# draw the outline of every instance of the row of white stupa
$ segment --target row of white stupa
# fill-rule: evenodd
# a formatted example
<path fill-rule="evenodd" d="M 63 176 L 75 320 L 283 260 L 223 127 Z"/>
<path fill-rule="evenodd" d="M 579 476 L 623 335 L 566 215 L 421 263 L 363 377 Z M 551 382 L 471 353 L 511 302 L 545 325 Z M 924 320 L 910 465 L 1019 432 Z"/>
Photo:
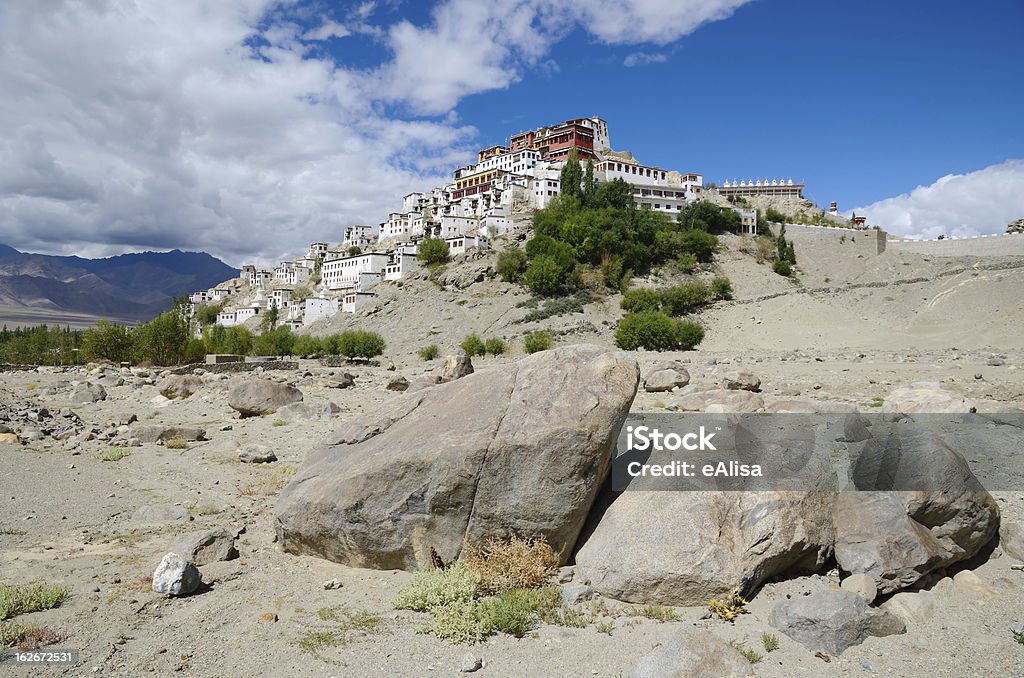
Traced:
<path fill-rule="evenodd" d="M 734 181 L 730 182 L 728 180 L 723 183 L 722 186 L 727 188 L 734 187 L 745 187 L 752 186 L 756 187 L 765 186 L 793 186 L 794 182 L 791 178 L 786 181 L 773 178 L 769 183 L 768 179 L 747 180 L 743 180 L 739 182 Z"/>

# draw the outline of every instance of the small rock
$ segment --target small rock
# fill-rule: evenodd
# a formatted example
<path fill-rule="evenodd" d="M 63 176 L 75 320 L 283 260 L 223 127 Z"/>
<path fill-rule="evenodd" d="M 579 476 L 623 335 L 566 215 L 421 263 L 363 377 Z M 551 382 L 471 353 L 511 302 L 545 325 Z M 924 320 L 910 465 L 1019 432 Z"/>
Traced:
<path fill-rule="evenodd" d="M 687 370 L 680 367 L 676 368 L 663 368 L 655 371 L 648 375 L 644 384 L 644 391 L 654 393 L 671 391 L 676 388 L 681 388 L 687 386 L 690 381 L 690 376 Z"/>
<path fill-rule="evenodd" d="M 442 383 L 456 380 L 474 372 L 474 369 L 470 358 L 463 349 L 458 349 L 455 354 L 447 356 L 439 372 L 439 381 Z"/>
<path fill-rule="evenodd" d="M 877 588 L 874 579 L 868 575 L 863 573 L 850 575 L 841 582 L 841 589 L 855 593 L 863 599 L 866 603 L 871 604 L 874 600 L 877 594 Z"/>
<path fill-rule="evenodd" d="M 269 448 L 265 446 L 256 444 L 250 444 L 243 448 L 239 453 L 239 460 L 244 463 L 270 463 L 277 460 L 276 454 Z"/>
<path fill-rule="evenodd" d="M 868 636 L 882 637 L 906 632 L 906 625 L 899 617 L 882 610 L 870 608 L 860 595 L 847 591 L 829 589 L 779 602 L 772 610 L 768 620 L 771 625 L 795 640 L 812 652 L 827 652 L 837 656 L 850 647 L 859 644 Z"/>
<path fill-rule="evenodd" d="M 324 590 L 334 590 L 338 589 L 343 588 L 344 584 L 336 578 L 331 579 L 323 582 L 322 585 Z"/>
<path fill-rule="evenodd" d="M 727 390 L 744 390 L 754 392 L 760 391 L 761 379 L 752 373 L 744 371 L 731 372 L 726 374 L 721 385 Z"/>
<path fill-rule="evenodd" d="M 583 601 L 589 600 L 593 597 L 594 591 L 590 586 L 583 584 L 572 584 L 562 588 L 562 597 L 564 602 L 569 605 L 574 605 Z"/>
<path fill-rule="evenodd" d="M 202 578 L 198 569 L 179 554 L 171 552 L 165 555 L 155 571 L 153 577 L 152 588 L 154 592 L 175 596 L 186 596 L 196 591 L 202 583 Z"/>
<path fill-rule="evenodd" d="M 390 380 L 385 388 L 390 391 L 396 391 L 400 392 L 405 391 L 409 388 L 409 382 L 404 376 L 398 375 Z"/>
<path fill-rule="evenodd" d="M 263 622 L 276 623 L 279 619 L 277 614 L 272 612 L 268 612 L 260 615 L 258 619 L 259 622 Z"/>
<path fill-rule="evenodd" d="M 191 521 L 192 517 L 187 509 L 183 506 L 175 504 L 155 504 L 141 507 L 135 511 L 132 517 L 132 521 L 143 522 L 164 522 Z"/>
<path fill-rule="evenodd" d="M 224 527 L 220 527 L 191 535 L 179 542 L 173 550 L 189 561 L 199 566 L 214 562 L 231 560 L 238 558 L 239 554 L 235 547 L 235 534 Z"/>
<path fill-rule="evenodd" d="M 482 660 L 471 653 L 467 653 L 462 660 L 459 672 L 468 673 L 474 672 L 482 668 L 483 664 Z"/>
<path fill-rule="evenodd" d="M 565 566 L 558 569 L 558 583 L 568 583 L 572 581 L 575 573 L 575 566 Z"/>

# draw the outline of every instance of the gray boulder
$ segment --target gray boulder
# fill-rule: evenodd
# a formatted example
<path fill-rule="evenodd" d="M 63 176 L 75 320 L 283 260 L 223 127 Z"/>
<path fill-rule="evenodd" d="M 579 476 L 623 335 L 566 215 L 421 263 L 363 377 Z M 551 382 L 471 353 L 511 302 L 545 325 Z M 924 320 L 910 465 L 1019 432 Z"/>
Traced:
<path fill-rule="evenodd" d="M 132 521 L 149 523 L 160 522 L 192 521 L 192 517 L 188 510 L 183 506 L 175 504 L 155 504 L 140 507 L 134 513 L 132 517 Z"/>
<path fill-rule="evenodd" d="M 273 450 L 266 446 L 255 444 L 251 444 L 245 446 L 239 453 L 239 460 L 244 463 L 268 463 L 276 461 L 277 458 Z"/>
<path fill-rule="evenodd" d="M 425 569 L 431 566 L 430 548 L 447 563 L 458 557 L 465 539 L 471 543 L 513 535 L 546 537 L 563 563 L 575 543 L 598 490 L 608 472 L 616 439 L 635 394 L 640 375 L 635 360 L 626 354 L 584 344 L 538 353 L 519 361 L 401 397 L 376 417 L 344 425 L 332 437 L 333 443 L 308 455 L 304 466 L 279 497 L 275 509 L 278 539 L 287 552 L 315 555 L 353 566 L 386 569 Z"/>
<path fill-rule="evenodd" d="M 80 404 L 92 403 L 104 400 L 108 397 L 106 391 L 100 384 L 86 382 L 76 385 L 70 396 L 72 402 Z"/>
<path fill-rule="evenodd" d="M 231 381 L 228 394 L 228 403 L 230 407 L 245 416 L 256 416 L 274 413 L 280 408 L 290 404 L 302 401 L 303 395 L 301 391 L 293 386 L 259 378 L 239 378 Z"/>
<path fill-rule="evenodd" d="M 733 390 L 718 389 L 689 394 L 681 398 L 677 403 L 670 405 L 667 409 L 681 411 L 728 412 L 745 413 L 756 412 L 764 409 L 765 405 L 760 395 L 744 390 Z"/>
<path fill-rule="evenodd" d="M 352 388 L 355 384 L 355 379 L 353 375 L 343 371 L 340 375 L 334 376 L 327 380 L 324 385 L 329 388 L 343 389 Z"/>
<path fill-rule="evenodd" d="M 711 597 L 721 596 L 741 586 L 747 595 L 770 577 L 784 573 L 820 572 L 829 556 L 834 536 L 830 512 L 836 484 L 835 477 L 821 474 L 816 492 L 636 491 L 622 493 L 606 511 L 590 537 L 576 555 L 577 576 L 591 581 L 591 585 L 602 595 L 627 602 L 686 606 L 705 605 Z"/>
<path fill-rule="evenodd" d="M 165 397 L 171 399 L 184 399 L 201 390 L 204 384 L 200 377 L 192 375 L 169 375 L 158 382 L 157 387 L 158 391 Z"/>
<path fill-rule="evenodd" d="M 341 410 L 335 403 L 328 401 L 304 401 L 283 406 L 277 410 L 276 417 L 286 422 L 318 420 L 329 420 Z"/>
<path fill-rule="evenodd" d="M 761 383 L 761 379 L 752 373 L 745 371 L 734 371 L 726 374 L 723 379 L 722 386 L 727 390 L 742 390 L 756 392 L 760 390 Z"/>
<path fill-rule="evenodd" d="M 187 561 L 199 566 L 214 562 L 233 560 L 239 556 L 235 543 L 237 534 L 223 527 L 219 527 L 187 536 L 174 547 L 173 551 Z"/>
<path fill-rule="evenodd" d="M 387 390 L 401 392 L 408 390 L 410 385 L 407 379 L 403 375 L 398 375 L 390 379 L 386 387 Z"/>
<path fill-rule="evenodd" d="M 1006 554 L 1015 559 L 1024 561 L 1024 527 L 1018 522 L 1004 521 L 1003 520 L 999 528 L 1000 541 L 1000 545 Z"/>
<path fill-rule="evenodd" d="M 824 652 L 838 656 L 851 646 L 860 644 L 869 636 L 881 637 L 905 633 L 907 627 L 901 619 L 885 611 L 869 607 L 862 597 L 849 591 L 837 590 L 822 590 L 807 596 L 798 596 L 778 603 L 770 613 L 768 621 L 772 626 L 799 643 L 812 652 Z"/>
<path fill-rule="evenodd" d="M 736 649 L 707 631 L 695 629 L 686 629 L 657 647 L 639 661 L 632 674 L 633 678 L 724 678 L 755 675 L 751 665 Z"/>
<path fill-rule="evenodd" d="M 882 408 L 882 412 L 911 414 L 916 413 L 965 413 L 975 411 L 976 405 L 973 401 L 957 393 L 941 388 L 938 383 L 918 382 L 909 386 L 895 389 L 885 397 Z"/>
<path fill-rule="evenodd" d="M 972 473 L 963 457 L 928 430 L 914 426 L 876 423 L 870 438 L 851 466 L 852 481 L 859 490 L 839 493 L 832 515 L 836 531 L 835 555 L 840 568 L 846 572 L 869 574 L 875 581 L 879 595 L 885 595 L 913 585 L 930 573 L 972 557 L 995 537 L 999 524 L 999 511 L 995 502 Z"/>
<path fill-rule="evenodd" d="M 174 596 L 186 596 L 196 591 L 202 583 L 202 577 L 195 565 L 177 553 L 171 552 L 165 555 L 156 569 L 153 576 L 152 588 L 154 592 Z"/>
<path fill-rule="evenodd" d="M 439 383 L 443 383 L 453 381 L 461 378 L 473 373 L 474 369 L 470 358 L 463 349 L 459 348 L 455 354 L 446 356 L 440 369 L 438 377 Z"/>
<path fill-rule="evenodd" d="M 562 588 L 562 599 L 565 604 L 572 605 L 589 600 L 593 597 L 594 591 L 591 586 L 584 584 L 571 584 Z"/>
<path fill-rule="evenodd" d="M 170 440 L 201 441 L 206 439 L 206 431 L 202 428 L 191 426 L 171 426 L 138 424 L 131 427 L 130 437 L 138 439 L 142 443 L 160 443 Z"/>
<path fill-rule="evenodd" d="M 663 368 L 654 371 L 649 375 L 645 381 L 644 386 L 645 391 L 650 392 L 664 392 L 671 391 L 676 388 L 681 388 L 687 386 L 690 380 L 690 375 L 684 368 Z"/>

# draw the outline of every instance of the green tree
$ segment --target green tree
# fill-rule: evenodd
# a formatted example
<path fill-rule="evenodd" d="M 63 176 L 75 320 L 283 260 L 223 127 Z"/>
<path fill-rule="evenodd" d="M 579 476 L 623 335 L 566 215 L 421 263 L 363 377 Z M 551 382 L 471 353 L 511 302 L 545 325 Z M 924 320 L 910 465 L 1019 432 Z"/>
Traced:
<path fill-rule="evenodd" d="M 646 312 L 628 314 L 621 319 L 616 329 L 615 338 L 617 346 L 625 350 L 635 350 L 639 348 L 660 351 L 678 349 L 693 349 L 704 337 L 703 329 L 698 324 L 674 319 L 659 311 L 644 311 Z"/>
<path fill-rule="evenodd" d="M 279 308 L 275 305 L 271 305 L 261 319 L 260 330 L 264 333 L 272 331 L 276 328 L 279 317 Z"/>
<path fill-rule="evenodd" d="M 417 250 L 417 259 L 421 262 L 429 266 L 433 266 L 443 264 L 447 262 L 449 258 L 450 249 L 448 244 L 445 240 L 438 238 L 425 238 L 420 243 Z"/>
<path fill-rule="evenodd" d="M 130 330 L 126 327 L 112 324 L 105 320 L 101 320 L 97 325 L 86 330 L 82 336 L 81 349 L 85 360 L 107 360 L 115 362 L 129 361 L 131 357 L 132 338 Z"/>
<path fill-rule="evenodd" d="M 283 356 L 292 354 L 295 341 L 295 337 L 287 326 L 281 326 L 274 329 L 264 332 L 255 338 L 252 349 L 255 354 L 260 355 L 264 355 Z"/>
<path fill-rule="evenodd" d="M 357 246 L 352 246 L 348 248 L 347 253 L 350 256 L 356 256 L 362 254 L 362 249 Z"/>
<path fill-rule="evenodd" d="M 369 359 L 382 354 L 386 346 L 383 338 L 378 334 L 361 330 L 350 330 L 327 338 L 326 347 L 329 353 L 341 355 L 351 360 L 358 358 Z"/>
<path fill-rule="evenodd" d="M 517 281 L 525 271 L 527 266 L 527 255 L 522 249 L 512 246 L 502 250 L 498 256 L 495 268 L 496 273 L 501 277 L 503 281 L 510 283 Z"/>
<path fill-rule="evenodd" d="M 564 199 L 581 199 L 582 170 L 575 149 L 572 149 L 560 173 L 560 192 Z"/>
<path fill-rule="evenodd" d="M 553 256 L 545 254 L 536 257 L 529 265 L 524 276 L 527 287 L 534 293 L 543 296 L 549 296 L 555 294 L 563 289 L 567 281 L 565 269 L 560 265 Z"/>
<path fill-rule="evenodd" d="M 189 341 L 193 338 L 192 326 L 188 316 L 188 298 L 183 296 L 174 300 L 172 309 L 162 313 L 152 320 L 137 327 L 132 334 L 132 357 L 137 362 L 148 361 L 157 365 L 166 366 L 183 364 Z"/>
<path fill-rule="evenodd" d="M 203 327 L 217 323 L 217 315 L 223 310 L 224 302 L 217 304 L 206 304 L 197 308 L 195 315 L 195 320 Z"/>
<path fill-rule="evenodd" d="M 594 176 L 594 166 L 593 159 L 588 159 L 583 177 L 582 190 L 581 196 L 583 205 L 590 206 L 594 205 L 596 194 L 596 186 Z"/>

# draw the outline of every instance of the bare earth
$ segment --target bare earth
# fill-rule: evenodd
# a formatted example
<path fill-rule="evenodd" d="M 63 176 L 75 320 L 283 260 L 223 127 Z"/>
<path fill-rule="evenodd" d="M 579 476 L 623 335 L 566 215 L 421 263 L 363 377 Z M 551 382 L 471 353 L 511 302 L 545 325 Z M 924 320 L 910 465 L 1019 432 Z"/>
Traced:
<path fill-rule="evenodd" d="M 204 390 L 183 401 L 166 401 L 152 385 L 109 387 L 107 401 L 72 406 L 66 392 L 41 396 L 50 384 L 88 376 L 51 369 L 0 373 L 0 403 L 13 410 L 24 407 L 69 408 L 102 433 L 132 414 L 141 422 L 203 426 L 210 440 L 178 450 L 145 443 L 117 462 L 98 459 L 110 444 L 100 440 L 0 445 L 0 580 L 6 583 L 40 581 L 69 583 L 74 593 L 57 609 L 17 617 L 18 621 L 49 625 L 69 634 L 59 647 L 82 650 L 82 664 L 73 668 L 25 669 L 4 665 L 11 675 L 186 675 L 393 676 L 456 675 L 467 651 L 486 662 L 478 676 L 629 676 L 639 659 L 684 627 L 698 626 L 762 652 L 761 632 L 775 633 L 781 646 L 753 667 L 757 676 L 1024 676 L 1024 651 L 1007 629 L 1024 618 L 1024 573 L 999 548 L 974 570 L 990 592 L 951 587 L 924 621 L 908 625 L 907 634 L 868 640 L 826 663 L 766 624 L 768 612 L 778 599 L 839 584 L 837 573 L 768 584 L 734 625 L 702 618 L 705 608 L 679 608 L 682 621 L 664 623 L 625 614 L 626 605 L 607 600 L 593 609 L 596 621 L 614 622 L 610 635 L 587 629 L 542 625 L 521 640 L 501 635 L 467 649 L 418 632 L 427 615 L 393 610 L 393 598 L 410 573 L 353 569 L 313 558 L 286 555 L 275 545 L 272 512 L 276 494 L 311 449 L 339 423 L 397 396 L 384 388 L 397 371 L 411 380 L 437 368 L 414 354 L 429 342 L 451 350 L 470 330 L 511 341 L 508 356 L 473 360 L 478 369 L 522 357 L 520 334 L 543 325 L 565 333 L 558 341 L 612 344 L 618 296 L 587 306 L 585 312 L 527 324 L 510 324 L 526 311 L 514 305 L 528 298 L 518 287 L 491 280 L 444 291 L 426 279 L 389 287 L 374 306 L 355 316 L 323 323 L 318 333 L 355 325 L 382 332 L 389 346 L 379 365 L 343 368 L 357 378 L 355 388 L 327 389 L 322 379 L 342 370 L 303 360 L 298 371 L 279 374 L 300 387 L 307 401 L 330 399 L 342 409 L 335 419 L 279 425 L 274 416 L 241 420 L 226 404 L 225 381 L 212 378 Z M 730 237 L 718 265 L 733 281 L 737 300 L 716 305 L 701 315 L 708 337 L 698 351 L 672 354 L 638 353 L 643 374 L 664 358 L 686 361 L 696 388 L 715 388 L 724 370 L 743 367 L 762 377 L 764 401 L 798 398 L 846 402 L 868 411 L 896 387 L 929 380 L 976 400 L 981 410 L 1024 404 L 1024 260 L 937 258 L 888 252 L 877 256 L 819 240 L 796 238 L 800 285 L 775 275 Z M 207 587 L 196 595 L 173 600 L 153 593 L 145 580 L 180 536 L 220 525 L 245 530 L 237 542 L 240 559 L 201 567 Z M 378 633 L 351 632 L 345 644 L 312 655 L 298 644 L 308 631 L 331 627 L 316 612 L 335 607 L 378 614 L 384 620 Z M 136 508 L 153 504 L 182 504 L 194 515 L 192 522 L 138 523 L 131 518 Z M 238 447 L 253 442 L 273 447 L 279 461 L 258 466 L 238 462 Z M 1023 488 L 996 494 L 1004 520 L 1024 521 Z M 633 410 L 660 411 L 680 395 L 639 392 Z M 470 258 L 451 270 L 471 270 L 490 261 Z M 326 591 L 321 583 L 336 577 L 342 588 Z M 988 366 L 993 355 L 1002 356 L 1002 366 Z M 277 621 L 260 621 L 267 612 L 277 614 Z"/>

